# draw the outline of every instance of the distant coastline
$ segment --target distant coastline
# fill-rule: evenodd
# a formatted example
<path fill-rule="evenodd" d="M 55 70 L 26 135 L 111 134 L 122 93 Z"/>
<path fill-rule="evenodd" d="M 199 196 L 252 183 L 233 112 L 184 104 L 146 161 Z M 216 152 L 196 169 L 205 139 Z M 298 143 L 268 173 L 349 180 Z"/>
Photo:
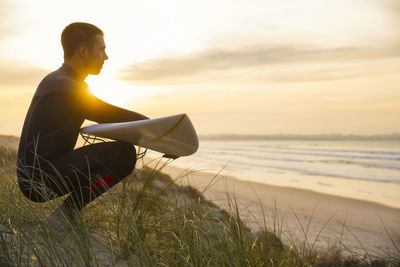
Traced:
<path fill-rule="evenodd" d="M 309 135 L 276 134 L 278 135 L 247 135 L 231 134 L 209 135 L 199 135 L 200 140 L 220 141 L 224 140 L 229 141 L 249 141 L 284 140 L 307 140 L 330 141 L 400 141 L 400 133 L 392 133 L 394 134 L 380 135 L 353 135 L 331 134 Z"/>
<path fill-rule="evenodd" d="M 267 135 L 255 135 L 227 134 L 199 135 L 200 140 L 220 141 L 224 140 L 229 141 L 253 141 L 276 140 L 300 140 L 329 141 L 400 141 L 400 133 L 392 133 L 394 134 L 374 135 L 355 135 L 333 134 L 306 135 L 283 134 Z M 0 134 L 0 139 L 4 139 L 0 143 L 4 143 L 4 140 L 15 142 L 19 142 L 19 136 L 10 135 L 6 135 Z"/>

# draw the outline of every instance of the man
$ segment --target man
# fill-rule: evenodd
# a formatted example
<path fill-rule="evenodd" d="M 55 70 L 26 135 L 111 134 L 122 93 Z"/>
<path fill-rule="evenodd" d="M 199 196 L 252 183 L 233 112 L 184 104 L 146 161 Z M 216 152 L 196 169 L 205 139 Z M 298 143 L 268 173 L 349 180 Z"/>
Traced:
<path fill-rule="evenodd" d="M 34 95 L 23 126 L 18 153 L 17 173 L 20 189 L 26 197 L 35 202 L 45 202 L 57 197 L 70 194 L 59 208 L 48 217 L 49 222 L 62 230 L 60 222 L 62 218 L 74 219 L 83 207 L 130 174 L 135 167 L 136 159 L 136 152 L 133 145 L 120 142 L 108 142 L 94 144 L 74 149 L 82 123 L 86 119 L 100 123 L 121 122 L 148 119 L 143 115 L 114 106 L 102 101 L 89 92 L 88 87 L 84 80 L 89 74 L 98 75 L 102 68 L 104 61 L 108 59 L 102 31 L 94 25 L 86 23 L 72 23 L 63 30 L 61 40 L 64 52 L 64 64 L 57 70 L 47 75 L 40 83 Z"/>

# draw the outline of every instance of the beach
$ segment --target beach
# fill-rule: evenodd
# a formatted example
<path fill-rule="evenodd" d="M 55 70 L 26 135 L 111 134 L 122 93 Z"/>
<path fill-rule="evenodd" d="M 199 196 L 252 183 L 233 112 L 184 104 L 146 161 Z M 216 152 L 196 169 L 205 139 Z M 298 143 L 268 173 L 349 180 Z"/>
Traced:
<path fill-rule="evenodd" d="M 162 168 L 162 172 L 171 176 L 177 184 L 190 185 L 202 192 L 205 197 L 221 207 L 230 210 L 234 209 L 234 204 L 237 203 L 241 217 L 255 234 L 265 224 L 269 230 L 277 233 L 288 246 L 294 243 L 299 247 L 304 246 L 315 251 L 324 251 L 331 247 L 337 247 L 342 244 L 341 249 L 345 254 L 354 253 L 365 254 L 365 249 L 370 255 L 385 256 L 389 253 L 399 256 L 393 244 L 400 245 L 400 184 L 396 183 L 381 182 L 371 179 L 346 179 L 324 175 L 301 173 L 289 170 L 269 168 L 265 170 L 256 172 L 259 176 L 251 176 L 252 172 L 245 173 L 235 170 L 235 166 L 228 166 L 224 169 L 208 163 L 202 164 L 194 163 L 193 158 L 198 162 L 201 157 L 202 147 L 199 152 L 190 157 L 179 158 Z M 144 165 L 158 169 L 162 164 L 166 163 L 166 159 L 156 159 L 147 156 L 142 160 L 138 161 L 136 166 L 139 170 Z M 18 138 L 11 136 L 0 136 L 0 143 L 15 149 L 18 147 Z M 375 151 L 388 154 L 393 152 L 382 149 Z M 306 162 L 310 162 L 303 153 L 301 156 Z M 388 174 L 395 177 L 397 169 L 393 172 Z M 213 147 L 219 144 L 208 143 Z M 221 155 L 217 153 L 213 160 Z M 147 153 L 153 156 L 158 154 Z M 83 145 L 78 142 L 78 146 Z"/>
<path fill-rule="evenodd" d="M 275 231 L 287 245 L 294 244 L 311 248 L 315 251 L 325 251 L 329 248 L 337 247 L 342 244 L 341 249 L 344 254 L 356 253 L 362 256 L 366 251 L 371 255 L 377 256 L 394 255 L 398 254 L 392 242 L 398 246 L 400 241 L 399 229 L 400 221 L 400 209 L 374 202 L 345 197 L 286 186 L 279 186 L 242 180 L 237 177 L 229 176 L 222 173 L 184 169 L 169 164 L 161 170 L 172 177 L 179 184 L 190 185 L 202 192 L 205 197 L 222 207 L 229 209 L 229 205 L 237 203 L 242 217 L 253 232 L 257 232 L 264 223 L 271 231 Z M 152 165 L 159 161 L 144 161 L 146 165 Z M 308 242 L 303 243 L 307 238 Z"/>

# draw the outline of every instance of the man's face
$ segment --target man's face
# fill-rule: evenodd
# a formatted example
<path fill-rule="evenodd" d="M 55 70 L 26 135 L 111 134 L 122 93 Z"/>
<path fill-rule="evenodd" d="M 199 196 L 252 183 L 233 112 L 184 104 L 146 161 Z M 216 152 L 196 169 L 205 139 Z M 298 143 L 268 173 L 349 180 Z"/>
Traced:
<path fill-rule="evenodd" d="M 99 74 L 101 70 L 104 63 L 104 61 L 108 59 L 108 57 L 105 51 L 106 46 L 105 45 L 104 39 L 102 35 L 96 35 L 93 46 L 92 47 L 89 51 L 86 59 L 85 66 L 86 64 L 88 74 L 97 75 Z"/>

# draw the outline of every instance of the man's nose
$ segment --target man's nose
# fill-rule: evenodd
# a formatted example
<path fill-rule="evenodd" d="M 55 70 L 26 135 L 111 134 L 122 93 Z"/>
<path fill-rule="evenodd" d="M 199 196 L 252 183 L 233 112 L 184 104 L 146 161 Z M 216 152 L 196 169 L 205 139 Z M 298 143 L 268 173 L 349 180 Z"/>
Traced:
<path fill-rule="evenodd" d="M 106 52 L 104 52 L 104 60 L 108 60 L 109 57 L 108 56 Z"/>

